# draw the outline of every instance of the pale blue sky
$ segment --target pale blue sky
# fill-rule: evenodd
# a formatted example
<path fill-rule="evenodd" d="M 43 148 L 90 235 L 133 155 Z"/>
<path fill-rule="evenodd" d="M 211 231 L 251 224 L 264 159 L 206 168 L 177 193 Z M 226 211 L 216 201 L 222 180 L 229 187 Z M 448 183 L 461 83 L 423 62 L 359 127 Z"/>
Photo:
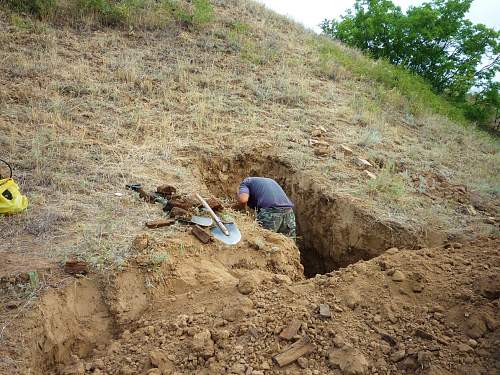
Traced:
<path fill-rule="evenodd" d="M 349 8 L 353 6 L 355 0 L 257 0 L 277 12 L 288 16 L 301 23 L 305 26 L 318 32 L 320 31 L 318 26 L 320 22 L 326 18 L 337 18 Z M 475 23 L 482 23 L 497 30 L 500 30 L 500 0 L 475 0 L 472 5 L 469 13 L 468 18 Z M 405 11 L 410 5 L 419 5 L 426 1 L 423 0 L 392 0 Z"/>

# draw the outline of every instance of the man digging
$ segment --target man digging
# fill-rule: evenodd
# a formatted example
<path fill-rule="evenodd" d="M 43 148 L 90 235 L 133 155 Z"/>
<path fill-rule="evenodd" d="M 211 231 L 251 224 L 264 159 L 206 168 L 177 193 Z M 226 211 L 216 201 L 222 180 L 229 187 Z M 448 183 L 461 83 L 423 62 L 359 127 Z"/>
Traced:
<path fill-rule="evenodd" d="M 295 216 L 293 210 L 294 205 L 278 183 L 274 179 L 259 177 L 247 177 L 241 183 L 237 194 L 238 198 L 237 208 L 244 208 L 247 206 L 257 211 L 257 222 L 263 227 L 272 231 L 284 234 L 294 239 L 296 238 L 296 227 Z"/>

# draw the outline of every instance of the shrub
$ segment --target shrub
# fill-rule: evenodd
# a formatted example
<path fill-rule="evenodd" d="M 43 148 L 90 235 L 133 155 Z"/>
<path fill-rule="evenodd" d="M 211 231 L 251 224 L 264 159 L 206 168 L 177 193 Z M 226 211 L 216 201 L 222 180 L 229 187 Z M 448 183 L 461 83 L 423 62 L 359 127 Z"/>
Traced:
<path fill-rule="evenodd" d="M 44 17 L 52 13 L 55 9 L 57 5 L 57 0 L 7 0 L 7 5 L 12 9 L 19 12 L 23 12 L 32 14 L 40 17 Z"/>
<path fill-rule="evenodd" d="M 163 27 L 170 20 L 175 19 L 184 23 L 189 27 L 200 27 L 209 22 L 213 19 L 213 8 L 209 0 L 193 0 L 192 6 L 187 7 L 187 2 L 175 0 L 7 0 L 6 5 L 16 13 L 29 13 L 40 18 L 47 18 L 51 21 L 56 21 L 60 23 L 79 23 L 83 20 L 109 26 L 124 25 L 151 28 Z"/>
<path fill-rule="evenodd" d="M 209 22 L 213 20 L 213 8 L 208 0 L 194 0 L 194 10 L 192 18 L 192 23 L 196 26 L 200 26 Z"/>
<path fill-rule="evenodd" d="M 388 161 L 380 171 L 376 178 L 368 181 L 361 189 L 363 191 L 368 194 L 379 197 L 390 202 L 401 202 L 407 192 L 408 176 L 406 173 L 397 173 L 394 162 Z"/>
<path fill-rule="evenodd" d="M 200 27 L 209 22 L 213 20 L 213 8 L 211 4 L 208 0 L 194 0 L 193 7 L 189 9 L 178 2 L 180 1 L 173 0 L 163 0 L 163 6 L 178 20 L 184 23 L 190 27 L 194 26 L 196 27 Z"/>
<path fill-rule="evenodd" d="M 82 14 L 92 14 L 101 21 L 101 23 L 108 25 L 116 25 L 125 22 L 127 18 L 123 3 L 119 3 L 113 4 L 108 0 L 78 0 L 78 8 Z"/>

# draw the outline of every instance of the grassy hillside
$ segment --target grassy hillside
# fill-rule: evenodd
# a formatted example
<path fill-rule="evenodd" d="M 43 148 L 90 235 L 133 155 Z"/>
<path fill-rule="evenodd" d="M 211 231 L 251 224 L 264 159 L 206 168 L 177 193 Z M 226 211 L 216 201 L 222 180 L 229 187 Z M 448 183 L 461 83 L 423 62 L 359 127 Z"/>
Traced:
<path fill-rule="evenodd" d="M 494 214 L 498 203 L 500 167 L 499 144 L 470 127 L 456 125 L 463 120 L 445 101 L 435 96 L 423 82 L 382 62 L 373 62 L 358 52 L 316 35 L 253 2 L 240 0 L 183 2 L 121 1 L 111 7 L 106 1 L 59 1 L 50 6 L 51 1 L 40 0 L 41 9 L 4 7 L 0 12 L 0 109 L 0 155 L 12 161 L 18 182 L 31 201 L 31 208 L 21 216 L 1 218 L 2 236 L 13 250 L 49 252 L 57 257 L 76 252 L 91 258 L 97 265 L 125 257 L 131 236 L 140 231 L 144 220 L 159 213 L 128 194 L 120 200 L 114 196 L 126 183 L 141 181 L 152 187 L 165 180 L 173 180 L 185 192 L 200 188 L 197 159 L 222 153 L 235 155 L 245 150 L 256 150 L 286 157 L 296 168 L 310 170 L 327 188 L 353 196 L 377 214 L 423 230 L 428 227 L 450 232 L 497 233 L 494 226 L 484 224 L 484 218 Z M 374 164 L 376 179 L 371 180 L 338 150 L 343 143 Z M 469 197 L 461 202 L 456 196 L 439 193 L 443 186 L 452 187 L 488 203 L 482 212 L 471 211 Z M 321 154 L 309 139 L 318 139 L 327 144 L 327 151 Z"/>

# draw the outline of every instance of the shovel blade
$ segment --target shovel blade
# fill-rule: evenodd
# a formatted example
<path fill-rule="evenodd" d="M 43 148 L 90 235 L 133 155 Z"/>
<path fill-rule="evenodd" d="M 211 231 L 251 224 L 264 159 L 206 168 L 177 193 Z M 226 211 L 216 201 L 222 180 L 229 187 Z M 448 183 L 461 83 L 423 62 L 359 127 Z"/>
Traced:
<path fill-rule="evenodd" d="M 225 225 L 229 232 L 229 236 L 225 235 L 218 226 L 211 229 L 211 234 L 212 232 L 213 237 L 226 244 L 231 245 L 237 244 L 241 239 L 241 234 L 239 230 L 236 225 L 237 224 L 232 223 L 226 224 Z"/>
<path fill-rule="evenodd" d="M 190 221 L 195 224 L 205 227 L 207 227 L 212 226 L 213 222 L 212 218 L 203 216 L 192 216 L 191 220 Z"/>

